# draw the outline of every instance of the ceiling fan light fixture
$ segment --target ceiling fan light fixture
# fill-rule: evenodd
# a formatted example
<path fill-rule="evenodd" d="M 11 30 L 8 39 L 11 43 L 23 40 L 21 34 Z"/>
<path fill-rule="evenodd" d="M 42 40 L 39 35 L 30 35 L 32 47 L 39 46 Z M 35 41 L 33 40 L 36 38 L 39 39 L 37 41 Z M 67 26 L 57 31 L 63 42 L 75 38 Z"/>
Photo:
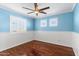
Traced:
<path fill-rule="evenodd" d="M 42 9 L 38 8 L 38 4 L 36 3 L 34 3 L 34 9 L 32 9 L 24 7 L 23 8 L 28 10 L 33 11 L 26 14 L 28 14 L 35 13 L 37 17 L 39 13 L 46 14 L 48 13 L 44 12 L 44 10 L 46 10 L 50 8 L 51 7 L 40 8 Z"/>
<path fill-rule="evenodd" d="M 39 13 L 39 11 L 35 11 L 35 14 Z"/>

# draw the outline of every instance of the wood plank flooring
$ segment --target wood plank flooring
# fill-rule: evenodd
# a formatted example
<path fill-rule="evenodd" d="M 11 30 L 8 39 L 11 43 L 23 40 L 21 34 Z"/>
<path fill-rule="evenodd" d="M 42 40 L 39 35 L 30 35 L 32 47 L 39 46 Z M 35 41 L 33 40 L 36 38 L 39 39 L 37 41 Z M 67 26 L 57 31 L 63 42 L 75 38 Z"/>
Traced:
<path fill-rule="evenodd" d="M 75 55 L 72 48 L 71 47 L 67 47 L 58 45 L 45 42 L 34 40 L 32 41 L 31 41 L 27 43 L 22 44 L 18 46 L 8 49 L 4 51 L 0 52 L 0 56 L 74 56 Z"/>

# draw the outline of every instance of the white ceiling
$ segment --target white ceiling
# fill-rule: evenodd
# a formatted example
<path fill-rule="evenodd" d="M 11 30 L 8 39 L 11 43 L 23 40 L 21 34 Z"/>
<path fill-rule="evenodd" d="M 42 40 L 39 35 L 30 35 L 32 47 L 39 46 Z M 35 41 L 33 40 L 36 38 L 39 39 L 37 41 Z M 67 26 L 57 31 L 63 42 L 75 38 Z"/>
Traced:
<path fill-rule="evenodd" d="M 41 14 L 40 12 L 39 16 L 37 16 L 33 13 L 31 14 L 26 14 L 31 11 L 29 10 L 24 9 L 21 7 L 25 7 L 29 8 L 34 9 L 34 4 L 32 3 L 4 3 L 0 4 L 0 5 L 5 7 L 9 9 L 10 11 L 10 9 L 20 13 L 26 15 L 34 17 L 44 17 L 52 15 L 63 14 L 61 13 L 71 12 L 74 6 L 74 3 L 38 3 L 38 6 L 39 8 L 43 8 L 49 6 L 51 8 L 44 11 L 47 12 L 47 14 Z"/>

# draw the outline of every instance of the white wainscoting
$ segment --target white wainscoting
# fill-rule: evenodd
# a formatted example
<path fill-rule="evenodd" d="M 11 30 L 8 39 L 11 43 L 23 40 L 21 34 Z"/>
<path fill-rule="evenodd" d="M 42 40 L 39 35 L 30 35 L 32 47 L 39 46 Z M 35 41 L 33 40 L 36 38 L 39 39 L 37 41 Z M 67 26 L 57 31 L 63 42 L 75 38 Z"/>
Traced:
<path fill-rule="evenodd" d="M 13 32 L 9 33 L 11 32 L 4 33 L 0 33 L 0 51 L 2 51 L 13 47 L 27 42 L 32 40 L 34 36 L 33 35 L 33 31 L 27 31 L 29 32 L 21 33 L 11 33 Z"/>
<path fill-rule="evenodd" d="M 76 56 L 79 56 L 79 33 L 74 32 L 73 35 L 73 49 L 75 53 Z"/>
<path fill-rule="evenodd" d="M 55 31 L 57 32 L 53 31 L 27 31 L 29 32 L 21 33 L 8 33 L 10 32 L 4 33 L 0 33 L 0 51 L 2 51 L 13 47 L 24 43 L 28 42 L 32 40 L 38 40 L 50 43 L 61 45 L 65 46 L 72 47 L 76 56 L 79 56 L 79 33 L 72 32 L 62 31 Z"/>
<path fill-rule="evenodd" d="M 72 42 L 73 44 L 72 40 L 73 40 L 72 32 L 60 31 L 55 31 L 57 32 L 53 31 L 35 31 L 35 36 L 36 40 L 44 41 L 47 42 L 51 43 L 65 46 L 72 47 Z"/>

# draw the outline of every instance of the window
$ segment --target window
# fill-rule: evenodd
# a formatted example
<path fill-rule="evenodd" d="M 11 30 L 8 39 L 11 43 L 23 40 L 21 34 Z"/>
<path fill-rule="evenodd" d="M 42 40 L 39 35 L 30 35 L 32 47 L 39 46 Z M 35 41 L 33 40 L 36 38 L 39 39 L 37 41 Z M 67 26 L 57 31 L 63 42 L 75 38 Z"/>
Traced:
<path fill-rule="evenodd" d="M 10 32 L 25 32 L 26 30 L 26 19 L 24 19 L 20 17 L 14 16 L 10 16 Z"/>
<path fill-rule="evenodd" d="M 49 25 L 50 27 L 54 27 L 58 26 L 58 18 L 51 18 L 53 19 L 49 19 Z"/>
<path fill-rule="evenodd" d="M 47 20 L 45 19 L 46 20 L 41 20 L 40 23 L 41 28 L 42 27 L 46 27 L 47 25 Z"/>

